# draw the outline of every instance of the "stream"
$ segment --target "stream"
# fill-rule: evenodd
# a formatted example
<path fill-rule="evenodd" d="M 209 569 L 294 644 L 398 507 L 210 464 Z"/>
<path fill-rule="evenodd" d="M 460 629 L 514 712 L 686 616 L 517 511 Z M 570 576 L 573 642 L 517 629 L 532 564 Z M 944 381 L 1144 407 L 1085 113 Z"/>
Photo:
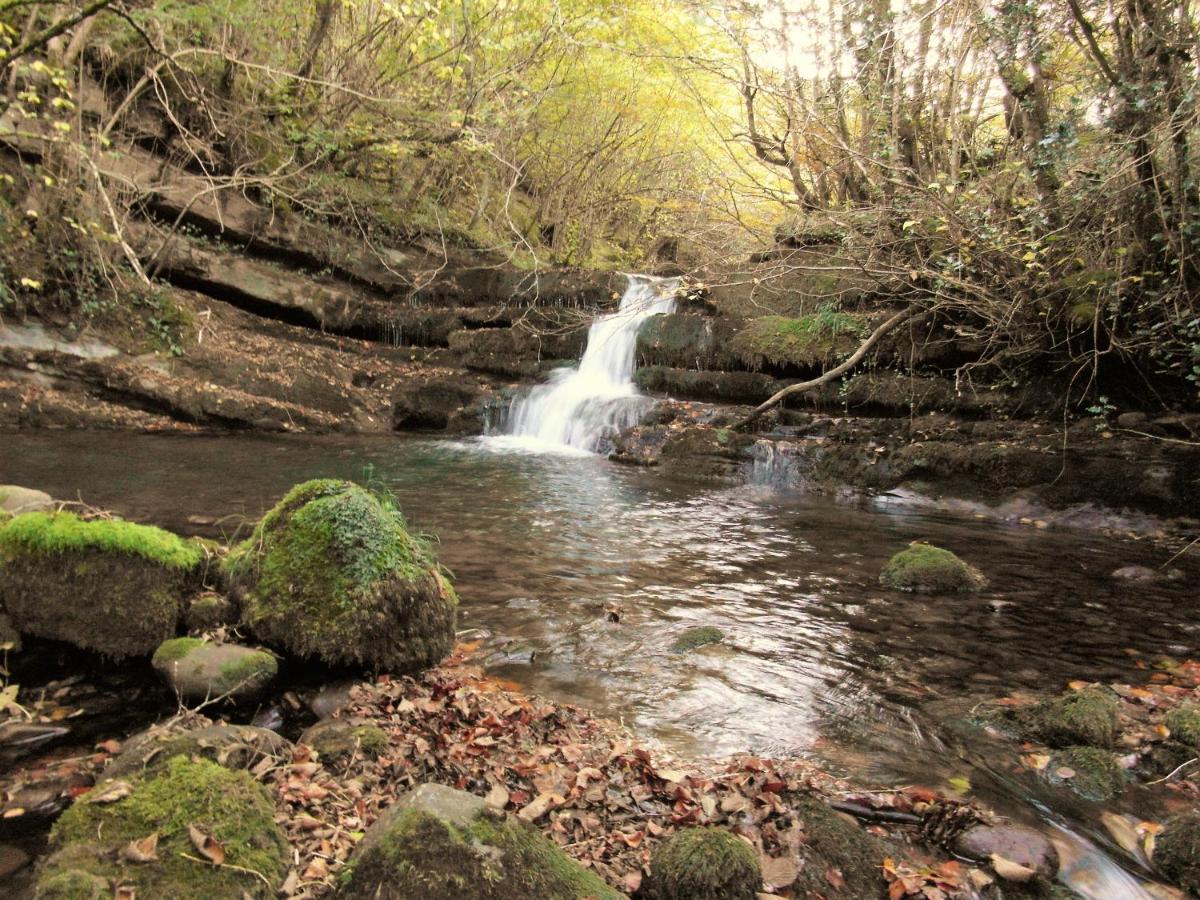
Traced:
<path fill-rule="evenodd" d="M 415 529 L 438 536 L 438 557 L 453 571 L 462 601 L 459 628 L 484 630 L 491 672 L 556 700 L 580 704 L 622 722 L 669 751 L 711 759 L 742 752 L 811 758 L 869 788 L 919 783 L 946 790 L 970 781 L 970 795 L 1014 818 L 1057 822 L 1088 877 L 1107 885 L 1087 897 L 1141 897 L 1136 887 L 1122 887 L 1117 848 L 1092 849 L 1107 839 L 1088 803 L 1065 803 L 997 758 L 985 735 L 961 724 L 973 704 L 1020 690 L 1058 692 L 1070 679 L 1138 680 L 1137 666 L 1197 654 L 1200 635 L 1190 614 L 1196 563 L 1179 559 L 1186 578 L 1153 584 L 1121 582 L 1109 576 L 1119 565 L 1162 565 L 1163 550 L 1075 531 L 1036 530 L 926 512 L 882 498 L 852 502 L 752 488 L 714 489 L 586 456 L 513 452 L 491 442 L 324 436 L 267 437 L 46 432 L 4 435 L 0 482 L 27 485 L 186 533 L 236 537 L 292 484 L 314 477 L 375 478 L 387 483 Z M 891 554 L 918 537 L 952 549 L 987 573 L 990 587 L 971 596 L 918 597 L 880 589 L 877 574 Z M 682 654 L 670 644 L 691 625 L 715 625 L 727 633 L 725 642 Z"/>

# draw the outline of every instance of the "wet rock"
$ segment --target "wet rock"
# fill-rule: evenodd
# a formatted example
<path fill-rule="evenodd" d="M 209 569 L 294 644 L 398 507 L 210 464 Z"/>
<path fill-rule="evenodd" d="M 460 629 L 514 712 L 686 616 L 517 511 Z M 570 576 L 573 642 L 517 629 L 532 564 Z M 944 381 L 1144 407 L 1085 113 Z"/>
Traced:
<path fill-rule="evenodd" d="M 0 845 L 0 879 L 6 878 L 25 867 L 30 861 L 29 855 L 20 848 L 10 845 Z"/>
<path fill-rule="evenodd" d="M 674 399 L 710 401 L 732 403 L 759 404 L 771 396 L 785 383 L 763 373 L 750 372 L 700 371 L 662 366 L 647 366 L 635 370 L 634 381 L 642 391 L 655 394 L 665 394 Z"/>
<path fill-rule="evenodd" d="M 737 329 L 737 324 L 728 318 L 716 318 L 688 313 L 671 313 L 651 316 L 638 329 L 636 348 L 637 357 L 643 365 L 655 365 L 694 370 L 729 370 L 737 367 L 739 363 L 729 347 Z"/>
<path fill-rule="evenodd" d="M 1156 840 L 1152 861 L 1163 875 L 1195 896 L 1200 896 L 1200 813 L 1193 810 L 1169 819 Z"/>
<path fill-rule="evenodd" d="M 621 896 L 528 825 L 490 813 L 480 798 L 439 785 L 423 785 L 387 809 L 370 829 L 344 871 L 337 896 L 345 900 L 404 900 L 417 896 L 427 900 L 461 900 L 465 895 L 477 900 L 518 900 L 535 897 L 551 900 L 617 900 Z"/>
<path fill-rule="evenodd" d="M 1113 692 L 1099 685 L 1093 685 L 1078 691 L 1071 691 L 1050 700 L 1041 702 L 1029 708 L 1015 710 L 1012 714 L 1023 737 L 1042 741 L 1051 747 L 1088 746 L 1106 748 L 1112 747 L 1116 737 L 1119 711 L 1119 702 Z"/>
<path fill-rule="evenodd" d="M 14 485 L 0 485 L 0 512 L 5 512 L 15 516 L 21 513 L 43 511 L 53 508 L 55 502 L 50 495 L 42 491 Z"/>
<path fill-rule="evenodd" d="M 124 779 L 150 769 L 158 770 L 176 755 L 205 759 L 230 769 L 251 769 L 265 758 L 282 759 L 290 754 L 293 744 L 268 729 L 252 726 L 223 724 L 183 730 L 155 727 L 127 739 L 121 753 L 110 761 L 104 775 L 110 779 Z"/>
<path fill-rule="evenodd" d="M 348 680 L 322 686 L 308 702 L 311 710 L 320 720 L 330 717 L 349 702 L 351 691 L 356 682 Z"/>
<path fill-rule="evenodd" d="M 451 424 L 460 426 L 454 430 L 463 430 L 464 420 L 470 415 L 465 411 L 480 398 L 482 392 L 477 383 L 446 377 L 401 383 L 393 397 L 392 425 L 395 430 L 425 430 L 446 431 Z M 478 431 L 482 424 L 476 414 L 476 427 L 465 429 Z"/>
<path fill-rule="evenodd" d="M 279 732 L 285 723 L 285 719 L 282 709 L 278 706 L 271 706 L 257 712 L 251 720 L 251 726 L 274 732 Z"/>
<path fill-rule="evenodd" d="M 69 733 L 69 729 L 62 726 L 34 723 L 10 719 L 0 724 L 0 747 L 15 747 L 32 748 L 48 742 Z"/>
<path fill-rule="evenodd" d="M 168 897 L 195 900 L 220 897 L 272 898 L 287 869 L 289 847 L 275 820 L 275 806 L 265 788 L 244 772 L 228 770 L 210 762 L 175 756 L 160 769 L 121 781 L 105 781 L 79 799 L 56 823 L 50 835 L 51 854 L 39 869 L 36 890 L 37 898 L 71 898 L 93 896 L 77 888 L 103 878 L 108 897 L 113 883 L 126 884 L 138 897 Z M 217 866 L 184 858 L 201 856 L 191 832 L 196 830 L 200 841 L 213 840 L 223 851 L 223 865 Z M 157 836 L 152 852 L 139 852 L 140 863 L 126 864 L 123 859 L 151 835 Z"/>
<path fill-rule="evenodd" d="M 953 593 L 977 590 L 986 584 L 986 579 L 976 570 L 950 551 L 920 542 L 914 542 L 911 546 L 893 556 L 880 575 L 880 582 L 886 586 L 899 590 L 926 593 Z"/>
<path fill-rule="evenodd" d="M 1171 736 L 1174 740 L 1193 748 L 1200 748 L 1200 706 L 1188 703 L 1180 706 L 1168 713 L 1163 723 L 1169 730 Z"/>
<path fill-rule="evenodd" d="M 14 518 L 0 532 L 0 557 L 5 573 L 0 582 L 0 603 L 21 633 L 63 641 L 116 658 L 148 654 L 175 632 L 188 588 L 194 583 L 205 554 L 200 546 L 161 529 L 113 519 L 84 520 L 70 513 L 32 512 Z"/>
<path fill-rule="evenodd" d="M 678 652 L 684 652 L 723 641 L 726 634 L 719 628 L 712 626 L 695 626 L 688 629 L 678 636 L 672 644 L 672 649 Z"/>
<path fill-rule="evenodd" d="M 1095 801 L 1108 801 L 1124 789 L 1128 782 L 1126 772 L 1112 752 L 1098 747 L 1081 746 L 1065 748 L 1054 753 L 1045 771 L 1051 782 L 1069 787 L 1073 791 L 1083 797 Z"/>
<path fill-rule="evenodd" d="M 192 599 L 184 615 L 184 624 L 189 632 L 204 632 L 234 624 L 237 620 L 237 609 L 235 604 L 227 598 L 214 592 L 205 592 Z"/>
<path fill-rule="evenodd" d="M 1131 411 L 1119 414 L 1116 419 L 1117 426 L 1121 428 L 1134 429 L 1141 429 L 1145 427 L 1149 421 L 1149 417 L 1146 413 L 1138 411 Z"/>
<path fill-rule="evenodd" d="M 807 796 L 794 803 L 794 812 L 804 835 L 799 851 L 801 863 L 797 879 L 792 889 L 793 896 L 824 896 L 832 898 L 861 898 L 882 896 L 886 889 L 881 867 L 884 859 L 896 853 L 888 844 L 865 831 L 858 823 L 834 812 L 817 796 Z M 841 889 L 835 889 L 825 875 L 833 868 L 841 874 L 843 883 Z"/>
<path fill-rule="evenodd" d="M 233 644 L 210 643 L 197 638 L 185 637 L 168 640 L 160 645 L 153 656 L 152 664 L 177 694 L 186 701 L 207 700 L 223 697 L 233 702 L 258 695 L 275 677 L 278 667 L 275 657 L 266 651 Z"/>
<path fill-rule="evenodd" d="M 744 470 L 749 459 L 749 451 L 755 442 L 753 437 L 726 428 L 696 427 L 672 433 L 664 443 L 661 456 L 661 466 L 671 474 L 692 479 L 729 484 L 741 483 L 744 478 Z"/>
<path fill-rule="evenodd" d="M 1128 565 L 1114 570 L 1111 574 L 1112 578 L 1118 580 L 1141 581 L 1153 581 L 1158 577 L 1159 573 L 1155 570 L 1145 566 L 1137 565 Z"/>
<path fill-rule="evenodd" d="M 299 743 L 307 746 L 317 752 L 322 762 L 327 765 L 344 762 L 356 755 L 374 758 L 385 752 L 389 745 L 388 735 L 377 726 L 348 720 L 329 719 L 318 722 L 300 734 Z"/>
<path fill-rule="evenodd" d="M 241 605 L 242 622 L 261 640 L 288 653 L 334 665 L 357 665 L 398 674 L 418 671 L 439 662 L 452 650 L 458 599 L 428 546 L 410 535 L 398 508 L 348 481 L 316 480 L 296 486 L 264 517 L 248 540 L 236 546 L 221 564 Z"/>
<path fill-rule="evenodd" d="M 651 858 L 651 873 L 644 891 L 646 897 L 655 900 L 754 900 L 762 884 L 763 878 L 758 856 L 748 843 L 728 830 L 714 827 L 692 827 L 678 832 L 656 848 Z"/>
<path fill-rule="evenodd" d="M 1058 871 L 1059 865 L 1058 853 L 1052 843 L 1040 831 L 1017 825 L 1000 824 L 996 825 L 978 825 L 963 831 L 955 841 L 953 849 L 956 854 L 979 861 L 987 861 L 995 854 L 1036 872 L 1045 879 L 1052 879 Z"/>

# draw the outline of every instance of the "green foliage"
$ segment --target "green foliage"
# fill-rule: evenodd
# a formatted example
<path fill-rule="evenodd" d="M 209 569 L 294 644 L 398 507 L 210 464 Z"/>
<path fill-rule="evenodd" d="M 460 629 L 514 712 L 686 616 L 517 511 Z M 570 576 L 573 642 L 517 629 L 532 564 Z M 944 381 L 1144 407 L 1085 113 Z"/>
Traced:
<path fill-rule="evenodd" d="M 526 824 L 479 815 L 463 830 L 422 811 L 414 809 L 402 812 L 376 844 L 361 851 L 342 872 L 340 896 L 348 899 L 395 900 L 418 896 L 432 900 L 457 900 L 468 895 L 479 900 L 523 900 L 534 897 L 550 900 L 617 900 L 621 896 Z M 476 847 L 493 848 L 498 852 L 474 852 Z"/>
<path fill-rule="evenodd" d="M 648 894 L 656 900 L 753 900 L 763 881 L 757 855 L 748 843 L 729 831 L 714 827 L 693 827 L 684 829 L 669 838 L 654 851 L 651 860 L 651 875 Z"/>
<path fill-rule="evenodd" d="M 117 519 L 85 520 L 70 512 L 32 512 L 16 516 L 0 532 L 0 554 L 10 557 L 21 555 L 54 555 L 77 552 L 115 553 L 136 556 L 166 568 L 189 570 L 199 565 L 204 556 L 203 550 L 195 543 L 156 527 L 137 524 Z"/>
<path fill-rule="evenodd" d="M 886 586 L 899 590 L 933 593 L 948 593 L 975 590 L 982 586 L 984 581 L 981 575 L 950 551 L 923 543 L 915 543 L 891 557 L 880 576 L 880 582 Z"/>
<path fill-rule="evenodd" d="M 113 802 L 92 802 L 86 794 L 64 813 L 51 831 L 52 854 L 39 876 L 36 897 L 71 898 L 73 886 L 90 884 L 89 875 L 131 884 L 140 896 L 191 898 L 198 900 L 222 896 L 273 897 L 287 869 L 287 843 L 274 821 L 275 807 L 265 789 L 246 773 L 230 771 L 211 762 L 175 756 L 163 768 L 129 780 L 132 792 Z M 157 860 L 128 865 L 118 863 L 118 851 L 153 834 L 158 834 Z M 201 859 L 188 833 L 191 826 L 210 836 L 224 849 L 226 865 L 217 867 Z M 113 782 L 102 782 L 91 795 L 105 791 Z"/>

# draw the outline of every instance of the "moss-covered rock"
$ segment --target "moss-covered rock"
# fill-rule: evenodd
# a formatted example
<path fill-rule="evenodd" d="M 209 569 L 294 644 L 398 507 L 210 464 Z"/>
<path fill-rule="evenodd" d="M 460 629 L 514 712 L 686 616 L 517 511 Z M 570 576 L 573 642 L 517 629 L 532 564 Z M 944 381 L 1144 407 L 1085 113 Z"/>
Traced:
<path fill-rule="evenodd" d="M 204 759 L 233 770 L 249 770 L 265 758 L 281 759 L 288 758 L 293 746 L 287 739 L 264 728 L 246 725 L 218 724 L 198 728 L 182 729 L 171 727 L 155 726 L 126 740 L 121 753 L 110 761 L 104 772 L 106 779 L 124 779 L 164 767 L 169 760 L 181 755 L 191 759 Z"/>
<path fill-rule="evenodd" d="M 184 624 L 188 631 L 200 633 L 236 623 L 237 617 L 237 606 L 229 599 L 217 593 L 209 591 L 197 595 L 188 602 L 184 617 Z"/>
<path fill-rule="evenodd" d="M 1200 707 L 1193 704 L 1184 704 L 1169 713 L 1164 720 L 1164 724 L 1169 730 L 1173 739 L 1190 747 L 1200 748 Z"/>
<path fill-rule="evenodd" d="M 339 896 L 345 900 L 460 900 L 466 896 L 476 900 L 585 900 L 617 900 L 622 897 L 529 826 L 488 813 L 481 799 L 437 785 L 424 785 L 385 812 L 365 836 L 361 847 L 341 874 Z"/>
<path fill-rule="evenodd" d="M 794 318 L 782 316 L 763 316 L 751 319 L 733 339 L 731 345 L 732 351 L 743 365 L 753 370 L 769 370 L 787 373 L 798 371 L 806 372 L 822 367 L 855 350 L 867 329 L 867 323 L 864 317 L 829 310 Z"/>
<path fill-rule="evenodd" d="M 218 644 L 191 637 L 181 637 L 166 641 L 153 653 L 152 664 L 177 694 L 185 700 L 207 700 L 222 697 L 235 700 L 256 696 L 274 679 L 278 668 L 277 660 L 271 653 L 234 644 Z"/>
<path fill-rule="evenodd" d="M 798 825 L 803 831 L 803 840 L 799 848 L 803 861 L 798 879 L 793 888 L 794 897 L 815 896 L 862 898 L 882 896 L 886 889 L 881 867 L 884 859 L 896 853 L 885 843 L 867 832 L 856 823 L 834 812 L 816 795 L 799 800 L 793 807 Z M 840 873 L 842 886 L 838 888 L 830 884 L 827 874 L 832 868 Z"/>
<path fill-rule="evenodd" d="M 200 546 L 161 529 L 118 520 L 84 520 L 71 513 L 30 512 L 13 518 L 0 532 L 0 559 L 5 577 L 0 578 L 0 601 L 21 633 L 65 641 L 116 658 L 148 654 L 174 633 L 183 608 L 183 598 L 195 579 L 206 554 Z"/>
<path fill-rule="evenodd" d="M 1009 714 L 1019 734 L 1027 739 L 1038 740 L 1052 747 L 1088 746 L 1102 748 L 1112 748 L 1117 732 L 1119 709 L 1119 701 L 1113 692 L 1098 684 L 1075 691 L 1070 691 L 1050 700 L 1044 701 L 1027 708 L 1014 710 Z"/>
<path fill-rule="evenodd" d="M 891 558 L 880 575 L 880 581 L 883 585 L 898 590 L 927 593 L 951 593 L 977 590 L 987 582 L 982 575 L 950 551 L 924 543 L 916 542 Z"/>
<path fill-rule="evenodd" d="M 757 855 L 747 842 L 727 830 L 714 827 L 695 827 L 682 830 L 665 841 L 654 852 L 651 859 L 651 872 L 645 893 L 654 900 L 753 900 L 762 885 L 762 873 Z"/>
<path fill-rule="evenodd" d="M 338 719 L 325 719 L 304 730 L 298 742 L 315 750 L 323 763 L 327 765 L 344 761 L 356 754 L 374 758 L 384 753 L 389 745 L 388 735 L 377 726 L 365 723 L 359 723 Z"/>
<path fill-rule="evenodd" d="M 668 366 L 682 369 L 725 370 L 738 367 L 738 361 L 729 348 L 736 326 L 728 319 L 681 313 L 655 315 L 647 319 L 638 329 L 636 349 L 638 358 L 643 364 Z"/>
<path fill-rule="evenodd" d="M 409 533 L 398 508 L 348 481 L 316 480 L 296 486 L 262 520 L 248 540 L 235 547 L 222 564 L 240 601 L 243 623 L 268 644 L 298 656 L 317 658 L 329 664 L 353 664 L 394 672 L 413 672 L 438 663 L 452 648 L 457 597 L 427 546 Z"/>
<path fill-rule="evenodd" d="M 130 885 L 139 897 L 166 897 L 199 900 L 221 897 L 273 897 L 287 869 L 287 844 L 274 820 L 275 808 L 265 789 L 246 773 L 231 771 L 212 763 L 175 756 L 159 771 L 123 782 L 105 781 L 83 796 L 57 821 L 50 835 L 51 853 L 39 871 L 35 894 L 36 898 L 68 898 L 92 896 L 85 891 L 100 878 L 108 884 L 108 897 L 117 883 Z M 224 850 L 225 864 L 218 866 L 202 860 L 188 833 L 190 826 L 211 837 Z M 156 859 L 136 863 L 122 863 L 122 850 L 153 835 L 157 835 Z"/>
<path fill-rule="evenodd" d="M 1046 772 L 1051 781 L 1070 787 L 1074 792 L 1087 799 L 1098 801 L 1109 800 L 1125 788 L 1127 781 L 1126 773 L 1113 753 L 1105 749 L 1089 746 L 1074 746 L 1057 751 L 1052 756 Z"/>
<path fill-rule="evenodd" d="M 1168 820 L 1155 842 L 1153 862 L 1164 876 L 1193 895 L 1200 897 L 1200 812 L 1189 811 Z"/>
<path fill-rule="evenodd" d="M 685 652 L 711 644 L 718 643 L 724 640 L 725 634 L 721 629 L 714 626 L 694 626 L 686 630 L 676 638 L 671 647 L 677 652 Z"/>

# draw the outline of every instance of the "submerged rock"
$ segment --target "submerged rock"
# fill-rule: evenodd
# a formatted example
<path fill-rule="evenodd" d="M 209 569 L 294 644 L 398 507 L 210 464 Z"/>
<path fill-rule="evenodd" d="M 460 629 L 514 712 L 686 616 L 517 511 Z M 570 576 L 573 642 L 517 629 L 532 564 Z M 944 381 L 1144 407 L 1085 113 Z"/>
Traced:
<path fill-rule="evenodd" d="M 38 899 L 92 897 L 96 887 L 102 887 L 101 897 L 112 897 L 117 884 L 126 885 L 139 897 L 166 897 L 199 900 L 221 897 L 272 898 L 288 867 L 288 850 L 284 836 L 274 821 L 275 807 L 266 790 L 245 772 L 232 771 L 207 761 L 174 756 L 160 770 L 123 780 L 106 780 L 76 801 L 55 824 L 50 836 L 51 853 L 39 870 L 35 894 Z"/>
<path fill-rule="evenodd" d="M 1093 685 L 1078 691 L 1070 691 L 1056 698 L 1041 702 L 1029 708 L 1014 710 L 1011 715 L 1021 736 L 1042 741 L 1051 747 L 1064 748 L 1074 746 L 1086 746 L 1104 748 L 1112 747 L 1117 735 L 1119 701 L 1113 692 L 1099 685 Z"/>
<path fill-rule="evenodd" d="M 299 742 L 315 750 L 325 765 L 346 761 L 355 754 L 373 758 L 383 753 L 389 745 L 388 734 L 375 725 L 336 719 L 329 719 L 318 722 L 300 734 Z"/>
<path fill-rule="evenodd" d="M 122 779 L 138 775 L 144 771 L 161 769 L 167 761 L 177 756 L 206 759 L 233 770 L 250 769 L 265 758 L 283 759 L 293 749 L 290 742 L 269 730 L 255 726 L 220 724 L 178 731 L 156 727 L 129 738 L 120 754 L 109 762 L 104 775 L 111 779 Z"/>
<path fill-rule="evenodd" d="M 955 840 L 953 850 L 957 855 L 986 863 L 994 854 L 1032 870 L 1044 879 L 1053 879 L 1059 869 L 1059 856 L 1054 846 L 1047 837 L 1037 830 L 1017 825 L 999 824 L 994 825 L 980 824 L 963 831 Z"/>
<path fill-rule="evenodd" d="M 242 620 L 263 642 L 298 656 L 318 659 L 329 664 L 354 664 L 395 673 L 411 673 L 435 664 L 450 652 L 453 643 L 457 597 L 428 547 L 410 534 L 396 506 L 347 481 L 315 480 L 296 486 L 264 517 L 248 540 L 234 548 L 222 565 L 241 601 Z"/>
<path fill-rule="evenodd" d="M 117 520 L 84 520 L 71 513 L 30 512 L 16 517 L 0 530 L 0 557 L 5 575 L 0 581 L 0 603 L 21 633 L 65 641 L 116 659 L 151 653 L 164 640 L 173 635 L 182 612 L 183 598 L 206 554 L 199 545 L 158 528 Z"/>
<path fill-rule="evenodd" d="M 723 641 L 726 634 L 719 628 L 712 626 L 695 626 L 688 629 L 676 638 L 671 647 L 677 652 L 684 652 Z"/>
<path fill-rule="evenodd" d="M 1126 787 L 1127 781 L 1126 773 L 1113 753 L 1105 749 L 1089 746 L 1076 746 L 1063 749 L 1053 754 L 1046 770 L 1048 777 L 1054 782 L 1070 787 L 1074 792 L 1087 799 L 1098 801 L 1109 800 Z"/>
<path fill-rule="evenodd" d="M 272 681 L 277 673 L 278 665 L 274 656 L 266 651 L 232 644 L 211 643 L 194 637 L 183 637 L 166 640 L 153 654 L 152 665 L 183 700 L 206 700 L 224 697 L 234 701 L 256 696 Z"/>
<path fill-rule="evenodd" d="M 55 502 L 51 495 L 42 491 L 15 485 L 0 485 L 0 512 L 4 512 L 14 516 L 23 513 L 49 510 L 53 507 Z"/>
<path fill-rule="evenodd" d="M 460 900 L 466 896 L 476 900 L 585 900 L 618 900 L 621 896 L 528 825 L 491 814 L 481 798 L 439 785 L 422 785 L 387 810 L 367 832 L 360 847 L 343 872 L 338 896 L 344 900 Z"/>
<path fill-rule="evenodd" d="M 926 593 L 951 593 L 977 590 L 986 584 L 986 579 L 975 569 L 967 564 L 951 551 L 920 542 L 915 542 L 909 547 L 893 556 L 882 571 L 879 581 L 885 586 L 899 590 Z"/>
<path fill-rule="evenodd" d="M 753 900 L 761 887 L 763 878 L 758 856 L 748 843 L 728 830 L 714 827 L 694 827 L 684 829 L 668 839 L 655 850 L 651 858 L 651 873 L 645 891 L 646 896 L 655 900 Z"/>
<path fill-rule="evenodd" d="M 1200 896 L 1200 812 L 1189 811 L 1168 820 L 1156 840 L 1152 861 L 1163 875 L 1195 896 Z"/>

